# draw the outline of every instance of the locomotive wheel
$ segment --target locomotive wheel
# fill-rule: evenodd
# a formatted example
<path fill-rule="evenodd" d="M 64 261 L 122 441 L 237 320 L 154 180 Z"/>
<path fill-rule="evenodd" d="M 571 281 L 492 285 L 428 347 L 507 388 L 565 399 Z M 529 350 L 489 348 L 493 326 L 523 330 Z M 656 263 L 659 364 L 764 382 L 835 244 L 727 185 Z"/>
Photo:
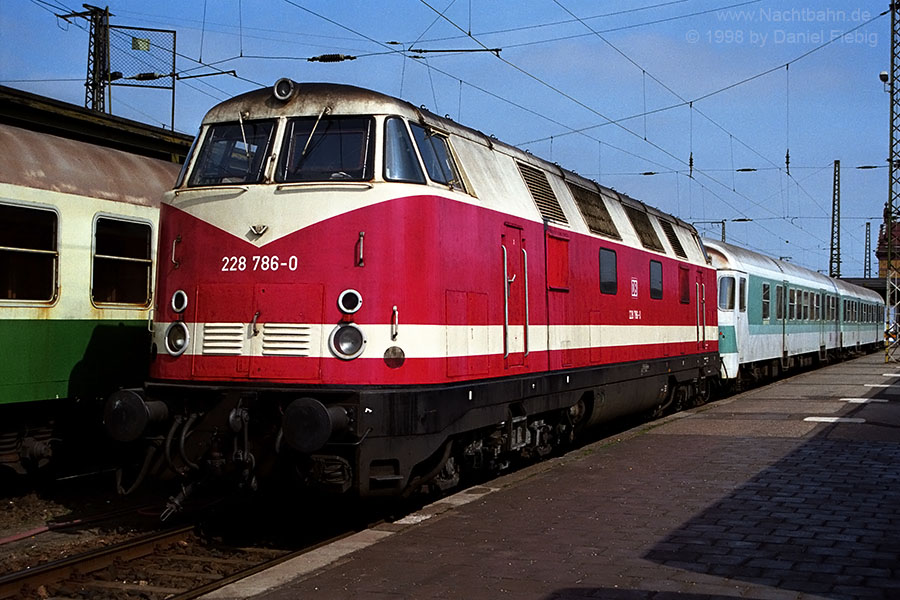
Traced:
<path fill-rule="evenodd" d="M 647 416 L 649 420 L 654 420 L 660 418 L 665 415 L 674 403 L 674 411 L 679 411 L 681 402 L 679 397 L 681 386 L 672 383 L 670 391 L 666 398 L 649 411 Z"/>
<path fill-rule="evenodd" d="M 461 470 L 459 464 L 452 455 L 446 461 L 440 471 L 435 477 L 432 482 L 439 490 L 443 492 L 456 487 L 460 484 Z"/>
<path fill-rule="evenodd" d="M 696 393 L 693 397 L 691 403 L 693 407 L 698 407 L 704 405 L 709 401 L 711 393 L 710 382 L 706 379 L 701 379 L 696 386 Z"/>

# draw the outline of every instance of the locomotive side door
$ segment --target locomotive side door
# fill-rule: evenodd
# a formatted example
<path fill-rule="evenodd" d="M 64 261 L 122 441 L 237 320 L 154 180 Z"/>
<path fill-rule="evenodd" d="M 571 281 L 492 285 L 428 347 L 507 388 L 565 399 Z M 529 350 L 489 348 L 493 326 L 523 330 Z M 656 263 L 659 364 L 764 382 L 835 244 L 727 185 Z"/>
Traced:
<path fill-rule="evenodd" d="M 695 285 L 696 303 L 696 325 L 697 349 L 702 351 L 708 349 L 708 342 L 706 334 L 707 319 L 706 288 L 703 271 L 698 269 L 696 275 Z"/>
<path fill-rule="evenodd" d="M 504 363 L 507 368 L 511 367 L 522 366 L 528 353 L 528 323 L 527 268 L 528 254 L 524 246 L 523 229 L 515 225 L 506 222 L 501 239 L 501 248 L 503 264 L 503 289 L 504 307 L 503 340 Z"/>

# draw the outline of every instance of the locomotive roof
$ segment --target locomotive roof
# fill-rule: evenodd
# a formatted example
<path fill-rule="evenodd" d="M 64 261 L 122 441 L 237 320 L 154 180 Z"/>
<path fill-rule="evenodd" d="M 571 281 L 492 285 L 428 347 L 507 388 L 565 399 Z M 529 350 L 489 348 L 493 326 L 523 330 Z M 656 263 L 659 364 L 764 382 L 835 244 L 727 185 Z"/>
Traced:
<path fill-rule="evenodd" d="M 362 114 L 397 115 L 452 135 L 461 137 L 510 156 L 519 161 L 556 174 L 565 180 L 590 189 L 594 189 L 621 202 L 694 231 L 692 226 L 672 215 L 658 210 L 640 201 L 583 177 L 556 164 L 537 157 L 528 152 L 503 142 L 480 131 L 460 124 L 403 100 L 380 92 L 345 84 L 292 82 L 295 90 L 288 99 L 283 101 L 275 97 L 272 87 L 260 88 L 234 97 L 214 106 L 203 119 L 203 125 L 222 122 L 232 122 L 240 120 L 275 118 L 296 115 L 319 115 L 326 106 L 332 115 L 358 115 Z"/>

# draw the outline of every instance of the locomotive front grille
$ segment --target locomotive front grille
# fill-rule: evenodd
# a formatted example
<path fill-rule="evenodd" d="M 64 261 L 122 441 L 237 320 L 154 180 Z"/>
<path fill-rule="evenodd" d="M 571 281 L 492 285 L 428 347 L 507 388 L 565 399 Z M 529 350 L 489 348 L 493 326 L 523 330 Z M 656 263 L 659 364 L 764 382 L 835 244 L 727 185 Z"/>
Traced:
<path fill-rule="evenodd" d="M 267 356 L 310 356 L 312 328 L 308 325 L 265 323 L 263 327 L 263 344 L 262 355 Z"/>
<path fill-rule="evenodd" d="M 241 354 L 243 349 L 244 331 L 244 325 L 240 323 L 204 323 L 203 330 L 202 354 L 207 355 L 232 355 L 236 356 Z"/>

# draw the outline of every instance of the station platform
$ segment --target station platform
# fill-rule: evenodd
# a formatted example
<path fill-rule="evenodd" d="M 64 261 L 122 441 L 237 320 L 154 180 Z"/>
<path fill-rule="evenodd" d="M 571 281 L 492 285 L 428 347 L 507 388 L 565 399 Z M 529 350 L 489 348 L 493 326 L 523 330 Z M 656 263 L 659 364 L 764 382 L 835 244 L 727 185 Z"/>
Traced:
<path fill-rule="evenodd" d="M 900 365 L 884 364 L 884 355 L 878 353 L 802 374 L 647 424 L 442 500 L 398 522 L 363 531 L 209 595 L 207 599 L 489 599 L 504 598 L 548 600 L 600 598 L 621 600 L 812 599 L 900 598 Z"/>

